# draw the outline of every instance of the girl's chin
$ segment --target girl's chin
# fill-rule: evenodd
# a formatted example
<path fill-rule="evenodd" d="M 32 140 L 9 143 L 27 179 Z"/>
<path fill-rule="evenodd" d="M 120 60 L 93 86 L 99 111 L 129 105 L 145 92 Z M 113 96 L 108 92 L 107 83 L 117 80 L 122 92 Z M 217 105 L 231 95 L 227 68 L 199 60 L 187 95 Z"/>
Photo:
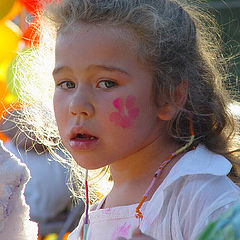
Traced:
<path fill-rule="evenodd" d="M 99 164 L 99 161 L 95 162 L 96 161 L 92 162 L 90 161 L 92 160 L 87 159 L 89 160 L 76 160 L 75 158 L 76 163 L 82 168 L 86 169 L 87 170 L 98 170 L 107 166 L 109 165 L 107 164 Z"/>

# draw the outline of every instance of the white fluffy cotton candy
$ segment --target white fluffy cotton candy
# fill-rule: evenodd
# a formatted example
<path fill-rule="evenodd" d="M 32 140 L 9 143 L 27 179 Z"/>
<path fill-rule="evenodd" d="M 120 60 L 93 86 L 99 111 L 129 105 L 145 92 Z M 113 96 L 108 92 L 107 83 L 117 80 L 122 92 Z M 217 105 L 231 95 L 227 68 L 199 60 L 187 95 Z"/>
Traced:
<path fill-rule="evenodd" d="M 25 164 L 21 163 L 16 157 L 5 149 L 1 141 L 0 142 L 0 240 L 37 240 L 37 224 L 29 220 L 29 207 L 26 203 L 23 193 L 24 193 L 25 186 L 30 176 L 29 172 Z"/>

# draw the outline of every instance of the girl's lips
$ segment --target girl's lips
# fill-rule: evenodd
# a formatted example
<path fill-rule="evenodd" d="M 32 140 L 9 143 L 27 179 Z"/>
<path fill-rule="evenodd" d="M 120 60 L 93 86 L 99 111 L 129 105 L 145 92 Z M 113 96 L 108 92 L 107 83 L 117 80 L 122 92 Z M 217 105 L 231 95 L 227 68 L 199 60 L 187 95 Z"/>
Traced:
<path fill-rule="evenodd" d="M 84 128 L 80 126 L 76 126 L 71 129 L 69 144 L 72 149 L 80 151 L 85 151 L 92 150 L 96 145 L 99 139 L 95 136 L 93 135 Z"/>
<path fill-rule="evenodd" d="M 70 139 L 69 144 L 70 145 L 72 149 L 77 150 L 83 151 L 87 151 L 91 150 L 95 148 L 97 144 L 99 139 L 97 138 L 92 139 L 88 139 L 72 138 L 74 139 Z"/>
<path fill-rule="evenodd" d="M 70 139 L 69 144 L 73 149 L 78 150 L 89 150 L 93 149 L 96 145 L 98 141 L 98 139 L 99 138 L 91 136 L 93 137 L 82 137 L 84 138 L 79 137 L 75 137 Z"/>
<path fill-rule="evenodd" d="M 91 137 L 91 136 L 94 137 L 96 137 L 84 128 L 85 127 L 79 126 L 75 126 L 71 129 L 70 134 L 70 136 L 69 136 L 71 140 L 77 138 L 78 138 L 79 135 L 85 135 Z"/>

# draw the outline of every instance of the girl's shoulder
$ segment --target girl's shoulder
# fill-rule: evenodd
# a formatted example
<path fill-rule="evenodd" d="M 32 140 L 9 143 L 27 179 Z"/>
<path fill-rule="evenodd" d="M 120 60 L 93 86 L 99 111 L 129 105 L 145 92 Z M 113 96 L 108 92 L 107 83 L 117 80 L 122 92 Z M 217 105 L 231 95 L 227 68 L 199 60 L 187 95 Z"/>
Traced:
<path fill-rule="evenodd" d="M 182 185 L 184 181 L 184 187 L 187 183 L 189 184 L 193 182 L 197 182 L 202 180 L 205 181 L 205 178 L 200 175 L 208 176 L 207 175 L 211 178 L 215 178 L 215 176 L 227 176 L 229 173 L 232 167 L 231 163 L 222 155 L 216 154 L 210 151 L 203 145 L 199 145 L 197 148 L 186 153 L 178 160 L 169 173 L 163 182 L 160 187 L 163 191 L 168 188 L 172 185 L 176 185 L 177 182 L 181 182 Z"/>
<path fill-rule="evenodd" d="M 221 209 L 236 202 L 240 197 L 240 188 L 230 180 L 227 176 L 231 169 L 231 163 L 221 155 L 215 154 L 202 145 L 187 153 L 177 162 L 161 185 L 153 196 L 152 203 L 159 204 L 159 199 L 163 198 L 166 205 L 176 208 L 179 213 L 186 217 L 188 213 L 195 212 L 196 216 L 205 215 L 207 216 L 218 209 Z"/>
<path fill-rule="evenodd" d="M 166 180 L 167 184 L 166 185 L 165 192 L 170 192 L 178 199 L 181 204 L 185 204 L 188 208 L 192 206 L 194 207 L 205 205 L 209 207 L 217 202 L 221 203 L 223 205 L 236 201 L 236 199 L 240 198 L 240 188 L 230 180 L 227 176 L 231 170 L 232 166 L 229 160 L 223 156 L 210 151 L 203 145 L 199 145 L 196 149 L 188 152 L 179 160 L 170 172 Z M 197 206 L 193 206 L 194 202 Z"/>
<path fill-rule="evenodd" d="M 220 176 L 209 174 L 198 174 L 192 175 L 185 176 L 181 178 L 173 184 L 169 190 L 175 192 L 178 196 L 179 199 L 183 198 L 185 202 L 188 197 L 190 202 L 198 201 L 204 203 L 210 202 L 207 204 L 209 205 L 217 199 L 221 199 L 225 200 L 225 202 L 233 200 L 234 202 L 238 198 L 240 198 L 240 188 L 234 183 L 226 176 Z"/>

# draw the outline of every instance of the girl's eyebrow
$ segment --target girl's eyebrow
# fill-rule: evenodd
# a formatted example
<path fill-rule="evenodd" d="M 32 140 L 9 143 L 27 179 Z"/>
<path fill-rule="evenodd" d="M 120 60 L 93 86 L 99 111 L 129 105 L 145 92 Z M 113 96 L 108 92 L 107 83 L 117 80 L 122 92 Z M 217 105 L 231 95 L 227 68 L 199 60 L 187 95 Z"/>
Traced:
<path fill-rule="evenodd" d="M 55 68 L 52 73 L 53 76 L 57 74 L 65 71 L 72 72 L 71 68 L 66 66 L 61 66 L 56 68 Z"/>
<path fill-rule="evenodd" d="M 130 74 L 126 71 L 120 68 L 115 66 L 101 65 L 91 65 L 87 67 L 87 71 L 102 70 L 113 72 L 117 72 L 123 74 L 125 74 L 129 76 Z M 57 74 L 65 71 L 72 72 L 71 68 L 67 66 L 61 66 L 56 68 L 55 68 L 52 73 L 53 76 Z"/>

